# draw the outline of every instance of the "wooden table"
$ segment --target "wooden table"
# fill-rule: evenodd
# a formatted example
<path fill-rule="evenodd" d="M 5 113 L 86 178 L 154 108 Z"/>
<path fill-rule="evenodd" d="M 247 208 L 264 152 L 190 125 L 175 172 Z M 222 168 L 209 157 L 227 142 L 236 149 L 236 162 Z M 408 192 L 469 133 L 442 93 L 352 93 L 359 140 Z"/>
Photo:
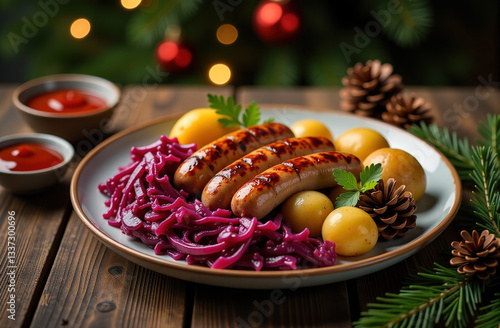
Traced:
<path fill-rule="evenodd" d="M 322 286 L 283 291 L 282 303 L 273 305 L 272 311 L 262 308 L 270 296 L 270 290 L 237 290 L 187 282 L 159 274 L 132 263 L 106 248 L 87 230 L 73 211 L 69 198 L 69 184 L 71 171 L 64 182 L 44 194 L 33 196 L 15 196 L 0 188 L 0 259 L 0 327 L 218 327 L 350 327 L 367 305 L 386 292 L 397 292 L 408 273 L 415 273 L 420 266 L 431 267 L 434 262 L 445 263 L 449 258 L 446 250 L 458 234 L 453 224 L 432 243 L 408 259 L 384 270 L 359 278 Z M 116 131 L 153 118 L 174 113 L 182 113 L 193 108 L 207 106 L 206 93 L 212 93 L 234 96 L 238 102 L 276 103 L 338 108 L 339 100 L 338 89 L 296 88 L 288 89 L 213 87 L 143 86 L 124 86 L 122 104 L 114 118 L 113 125 Z M 500 96 L 497 90 L 481 85 L 470 88 L 408 88 L 432 102 L 435 119 L 439 125 L 449 127 L 460 135 L 475 139 L 478 120 L 483 120 L 488 112 L 499 113 Z M 0 89 L 0 136 L 31 131 L 14 108 L 10 97 L 15 86 L 3 85 Z M 9 320 L 6 309 L 8 298 L 8 254 L 7 249 L 8 215 L 15 211 L 15 264 L 16 321 Z"/>

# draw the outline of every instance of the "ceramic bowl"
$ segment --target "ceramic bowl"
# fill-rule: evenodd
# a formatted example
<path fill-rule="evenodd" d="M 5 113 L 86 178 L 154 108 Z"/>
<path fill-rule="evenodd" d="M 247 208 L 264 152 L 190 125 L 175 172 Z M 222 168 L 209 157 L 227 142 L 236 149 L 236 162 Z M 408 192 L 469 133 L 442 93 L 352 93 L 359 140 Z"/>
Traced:
<path fill-rule="evenodd" d="M 0 149 L 21 143 L 39 143 L 47 145 L 58 151 L 63 157 L 63 162 L 51 167 L 44 169 L 29 171 L 11 171 L 5 170 L 0 167 L 0 185 L 4 187 L 7 191 L 17 194 L 31 194 L 41 192 L 50 187 L 62 181 L 69 164 L 74 155 L 74 148 L 70 143 L 63 139 L 53 135 L 37 133 L 24 133 L 0 137 Z"/>
<path fill-rule="evenodd" d="M 19 86 L 13 93 L 12 98 L 14 104 L 30 127 L 37 132 L 51 134 L 61 137 L 72 143 L 75 143 L 86 138 L 90 135 L 95 134 L 96 129 L 102 130 L 110 120 L 115 109 L 120 99 L 121 93 L 119 88 L 111 82 L 102 78 L 94 76 L 77 74 L 62 74 L 46 76 L 29 81 Z M 106 102 L 106 106 L 99 110 L 95 110 L 87 112 L 73 113 L 55 113 L 42 111 L 31 108 L 26 105 L 29 99 L 39 94 L 54 91 L 61 89 L 72 89 L 83 90 L 98 96 Z"/>

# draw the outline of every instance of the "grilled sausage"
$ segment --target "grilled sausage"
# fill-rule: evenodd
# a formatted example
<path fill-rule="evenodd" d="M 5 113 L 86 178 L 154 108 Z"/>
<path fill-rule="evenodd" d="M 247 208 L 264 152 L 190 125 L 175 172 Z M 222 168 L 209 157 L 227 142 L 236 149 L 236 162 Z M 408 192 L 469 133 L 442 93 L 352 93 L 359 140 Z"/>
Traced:
<path fill-rule="evenodd" d="M 231 209 L 231 200 L 235 192 L 246 182 L 253 178 L 258 174 L 286 160 L 297 157 L 319 152 L 328 151 L 334 151 L 335 147 L 331 141 L 322 137 L 303 137 L 301 138 L 290 138 L 275 142 L 260 148 L 246 155 L 227 166 L 219 172 L 208 182 L 203 191 L 201 199 L 204 205 L 211 210 L 215 210 L 219 208 Z"/>
<path fill-rule="evenodd" d="M 245 128 L 226 135 L 205 146 L 194 153 L 182 163 L 178 167 L 174 175 L 174 184 L 178 189 L 182 189 L 193 195 L 200 193 L 208 181 L 218 172 L 223 168 L 237 159 L 254 150 L 269 143 L 286 138 L 293 137 L 293 133 L 287 126 L 277 123 L 267 123 L 261 125 Z"/>
<path fill-rule="evenodd" d="M 350 154 L 338 152 L 323 152 L 290 159 L 263 172 L 243 185 L 235 194 L 231 202 L 231 209 L 236 216 L 245 217 L 255 217 L 261 219 L 268 214 L 282 202 L 295 193 L 300 191 L 321 189 L 336 186 L 337 184 L 333 175 L 333 168 L 350 171 L 359 179 L 359 175 L 363 168 L 362 162 L 355 156 Z"/>

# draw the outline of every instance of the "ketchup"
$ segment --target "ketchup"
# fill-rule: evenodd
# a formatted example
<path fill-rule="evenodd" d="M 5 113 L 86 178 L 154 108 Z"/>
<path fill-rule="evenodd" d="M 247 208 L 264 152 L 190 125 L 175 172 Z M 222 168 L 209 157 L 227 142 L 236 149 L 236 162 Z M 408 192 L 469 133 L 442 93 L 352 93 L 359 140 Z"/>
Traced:
<path fill-rule="evenodd" d="M 38 143 L 21 143 L 0 149 L 0 170 L 7 171 L 30 171 L 43 169 L 51 167 L 63 162 L 63 156 L 49 145 Z"/>
<path fill-rule="evenodd" d="M 40 94 L 29 99 L 26 105 L 31 108 L 45 112 L 58 113 L 78 113 L 100 109 L 106 107 L 106 101 L 94 95 L 82 90 L 64 89 L 62 90 L 57 90 Z"/>

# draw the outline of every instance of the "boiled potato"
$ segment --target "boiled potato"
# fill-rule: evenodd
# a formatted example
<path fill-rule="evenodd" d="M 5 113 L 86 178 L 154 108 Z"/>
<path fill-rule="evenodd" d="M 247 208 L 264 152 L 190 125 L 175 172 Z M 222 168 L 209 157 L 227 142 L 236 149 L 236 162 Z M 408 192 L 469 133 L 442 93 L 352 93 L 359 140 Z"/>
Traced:
<path fill-rule="evenodd" d="M 369 155 L 362 163 L 366 166 L 371 164 L 382 163 L 382 178 L 386 183 L 389 178 L 394 178 L 396 181 L 396 188 L 403 184 L 406 186 L 406 190 L 411 192 L 416 201 L 422 197 L 426 188 L 426 175 L 424 170 L 420 163 L 410 154 L 403 150 L 388 148 L 383 148 L 375 151 Z"/>
<path fill-rule="evenodd" d="M 361 160 L 362 160 L 371 153 L 376 150 L 382 148 L 389 147 L 387 140 L 378 132 L 368 128 L 359 127 L 348 130 L 343 133 L 336 139 L 334 143 L 338 152 L 339 151 L 349 153 L 355 155 Z"/>
<path fill-rule="evenodd" d="M 335 204 L 336 200 L 339 195 L 346 192 L 346 190 L 341 186 L 339 185 L 334 187 L 328 192 L 328 196 L 329 198 L 335 206 Z"/>
<path fill-rule="evenodd" d="M 310 119 L 299 121 L 293 124 L 290 128 L 293 132 L 296 137 L 306 137 L 310 136 L 315 137 L 324 137 L 328 139 L 333 142 L 333 137 L 329 129 L 323 123 L 316 120 Z"/>
<path fill-rule="evenodd" d="M 289 223 L 293 231 L 297 233 L 303 231 L 306 227 L 309 231 L 309 236 L 313 237 L 317 237 L 321 235 L 321 229 L 325 218 L 333 209 L 333 204 L 327 196 L 317 191 L 302 191 L 290 196 L 283 204 L 281 210 L 284 221 Z"/>
<path fill-rule="evenodd" d="M 335 250 L 339 255 L 348 256 L 356 256 L 361 255 L 369 251 L 376 245 L 378 238 L 378 232 L 376 224 L 372 218 L 364 211 L 355 207 L 341 207 L 332 211 L 326 218 L 322 227 L 322 237 L 324 241 L 328 240 L 335 243 Z"/>
<path fill-rule="evenodd" d="M 174 125 L 169 135 L 170 138 L 177 137 L 180 144 L 196 143 L 199 149 L 200 148 L 213 141 L 225 135 L 225 134 L 233 132 L 240 128 L 236 126 L 227 128 L 221 125 L 218 121 L 219 118 L 223 118 L 224 116 L 217 114 L 215 109 L 209 108 L 200 108 L 191 110 L 179 118 Z"/>

